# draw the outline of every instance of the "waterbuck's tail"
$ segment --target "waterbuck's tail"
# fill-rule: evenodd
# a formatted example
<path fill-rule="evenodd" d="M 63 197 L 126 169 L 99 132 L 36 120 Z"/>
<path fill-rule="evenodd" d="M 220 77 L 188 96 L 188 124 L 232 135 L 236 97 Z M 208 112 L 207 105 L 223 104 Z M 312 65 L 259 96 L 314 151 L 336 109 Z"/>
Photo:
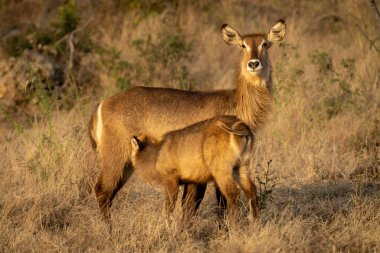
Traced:
<path fill-rule="evenodd" d="M 96 109 L 93 113 L 90 119 L 88 127 L 88 132 L 91 143 L 91 145 L 94 150 L 97 148 L 96 135 L 97 129 L 98 117 L 97 113 L 99 105 L 99 103 L 96 107 Z"/>
<path fill-rule="evenodd" d="M 232 126 L 229 126 L 224 123 L 225 122 L 219 121 L 218 120 L 217 124 L 219 127 L 226 131 L 235 135 L 241 136 L 245 136 L 250 135 L 251 132 L 249 128 L 244 122 L 240 121 L 235 122 Z"/>

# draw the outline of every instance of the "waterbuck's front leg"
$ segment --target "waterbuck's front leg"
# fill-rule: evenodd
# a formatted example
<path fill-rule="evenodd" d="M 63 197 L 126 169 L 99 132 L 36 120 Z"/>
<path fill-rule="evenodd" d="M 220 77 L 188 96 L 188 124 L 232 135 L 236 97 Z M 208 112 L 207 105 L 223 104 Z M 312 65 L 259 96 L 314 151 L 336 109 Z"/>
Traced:
<path fill-rule="evenodd" d="M 175 177 L 168 177 L 164 180 L 164 184 L 167 196 L 166 203 L 166 211 L 169 218 L 172 214 L 175 208 L 175 205 L 177 198 L 179 186 L 178 179 Z"/>
<path fill-rule="evenodd" d="M 207 185 L 205 184 L 193 184 L 185 183 L 184 187 L 184 191 L 182 199 L 183 219 L 183 221 L 187 221 L 192 217 L 194 216 L 200 205 L 204 197 Z"/>

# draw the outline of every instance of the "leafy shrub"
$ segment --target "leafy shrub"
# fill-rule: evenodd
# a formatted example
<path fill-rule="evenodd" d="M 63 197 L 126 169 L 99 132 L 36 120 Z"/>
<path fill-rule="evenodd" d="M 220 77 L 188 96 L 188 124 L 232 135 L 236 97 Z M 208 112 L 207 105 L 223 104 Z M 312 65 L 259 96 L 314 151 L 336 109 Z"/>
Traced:
<path fill-rule="evenodd" d="M 133 10 L 137 11 L 144 17 L 153 16 L 151 15 L 156 15 L 162 12 L 168 4 L 174 4 L 178 1 L 168 1 L 170 2 L 163 0 L 119 0 L 118 2 L 118 6 L 126 10 Z"/>
<path fill-rule="evenodd" d="M 351 80 L 354 76 L 355 68 L 355 59 L 351 58 L 341 59 L 341 66 L 345 69 L 345 73 Z"/>
<path fill-rule="evenodd" d="M 319 70 L 320 73 L 325 75 L 332 71 L 333 67 L 331 56 L 327 53 L 325 52 L 321 52 L 317 51 L 310 54 L 310 56 L 311 62 L 317 66 Z"/>
<path fill-rule="evenodd" d="M 181 58 L 187 55 L 187 54 L 191 49 L 190 45 L 186 44 L 181 36 L 176 34 L 170 34 L 164 33 L 159 36 L 159 40 L 155 43 L 152 42 L 150 37 L 148 36 L 146 40 L 139 39 L 132 41 L 131 46 L 136 48 L 140 53 L 141 56 L 146 57 L 147 61 L 150 62 L 163 64 L 165 66 L 170 63 L 178 61 Z"/>
<path fill-rule="evenodd" d="M 42 30 L 39 30 L 35 31 L 34 36 L 35 41 L 37 45 L 49 45 L 53 44 L 56 39 L 54 35 L 51 31 L 47 31 L 40 29 Z"/>
<path fill-rule="evenodd" d="M 260 209 L 264 209 L 268 201 L 271 200 L 272 196 L 273 188 L 276 186 L 275 177 L 271 174 L 270 167 L 272 160 L 268 160 L 267 165 L 265 169 L 261 164 L 258 164 L 256 171 L 257 175 L 256 174 L 256 178 L 259 184 L 258 191 L 258 204 Z"/>
<path fill-rule="evenodd" d="M 18 57 L 22 55 L 25 49 L 31 49 L 32 45 L 27 38 L 19 34 L 15 34 L 17 35 L 10 36 L 5 39 L 2 44 L 2 46 L 6 54 L 10 55 L 8 56 Z"/>
<path fill-rule="evenodd" d="M 76 29 L 79 23 L 80 19 L 79 15 L 77 14 L 75 1 L 73 0 L 69 0 L 67 4 L 63 6 L 60 7 L 59 12 L 59 21 L 58 26 L 61 30 L 63 34 L 67 34 L 70 33 Z"/>
<path fill-rule="evenodd" d="M 190 85 L 188 79 L 188 72 L 185 65 L 180 60 L 186 57 L 191 49 L 191 45 L 185 42 L 182 34 L 178 33 L 173 34 L 165 32 L 160 34 L 157 41 L 153 42 L 150 36 L 144 39 L 137 39 L 131 42 L 130 46 L 134 48 L 144 60 L 147 64 L 148 71 L 150 75 L 148 79 L 154 76 L 159 78 L 166 74 L 170 74 L 172 78 L 175 77 L 174 82 L 176 87 L 183 89 L 190 89 Z M 143 83 L 150 80 L 139 80 Z M 162 73 L 162 69 L 166 69 L 166 73 Z M 141 69 L 141 67 L 136 66 L 136 69 Z M 140 75 L 139 78 L 143 78 Z"/>
<path fill-rule="evenodd" d="M 123 77 L 119 77 L 118 79 L 117 77 L 116 84 L 116 88 L 118 88 L 120 90 L 126 90 L 130 88 L 131 84 L 130 80 L 127 79 Z"/>
<path fill-rule="evenodd" d="M 28 62 L 26 62 L 27 66 L 26 72 L 28 76 L 27 87 L 25 95 L 28 100 L 38 105 L 44 117 L 46 117 L 47 121 L 50 122 L 54 104 L 56 102 L 54 89 L 49 81 L 43 81 L 41 76 L 37 69 L 36 69 Z"/>

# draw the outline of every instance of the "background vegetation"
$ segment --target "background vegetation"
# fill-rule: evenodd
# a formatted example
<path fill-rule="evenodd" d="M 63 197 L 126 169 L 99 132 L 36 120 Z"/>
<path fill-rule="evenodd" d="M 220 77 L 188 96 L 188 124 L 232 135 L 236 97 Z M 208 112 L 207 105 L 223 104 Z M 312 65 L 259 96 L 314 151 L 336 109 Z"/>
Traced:
<path fill-rule="evenodd" d="M 0 0 L 0 155 L 0 252 L 23 252 L 110 251 L 125 252 L 142 251 L 293 252 L 380 251 L 380 36 L 379 1 L 351 0 L 298 1 L 204 0 L 197 1 L 129 0 L 100 1 L 28 0 Z M 219 226 L 216 216 L 213 187 L 209 188 L 194 226 L 185 231 L 179 230 L 176 222 L 169 225 L 164 221 L 162 192 L 134 176 L 117 196 L 112 210 L 114 225 L 112 240 L 108 238 L 106 225 L 102 222 L 92 190 L 97 173 L 96 164 L 87 136 L 87 124 L 97 102 L 103 98 L 137 85 L 160 86 L 197 90 L 234 88 L 234 70 L 239 60 L 239 49 L 226 46 L 220 35 L 220 25 L 227 22 L 244 33 L 265 32 L 279 18 L 285 18 L 288 26 L 286 40 L 270 49 L 273 67 L 274 97 L 271 117 L 257 138 L 252 175 L 260 189 L 262 212 L 260 219 L 250 224 L 244 219 L 236 224 L 228 224 L 229 232 Z"/>

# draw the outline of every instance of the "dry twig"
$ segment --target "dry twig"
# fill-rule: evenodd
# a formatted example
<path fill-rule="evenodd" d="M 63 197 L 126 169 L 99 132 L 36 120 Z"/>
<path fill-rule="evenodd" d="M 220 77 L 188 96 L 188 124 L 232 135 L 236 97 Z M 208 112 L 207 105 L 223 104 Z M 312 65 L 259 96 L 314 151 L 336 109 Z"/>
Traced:
<path fill-rule="evenodd" d="M 360 32 L 364 37 L 370 44 L 369 47 L 372 48 L 372 47 L 379 53 L 380 53 L 380 49 L 375 45 L 375 42 L 378 40 L 380 40 L 380 37 L 374 39 L 370 39 L 366 32 L 361 28 L 359 24 L 354 25 L 357 27 Z"/>
<path fill-rule="evenodd" d="M 370 0 L 369 3 L 370 1 L 370 5 L 372 9 L 373 10 L 376 17 L 380 25 L 380 12 L 376 4 L 375 0 Z"/>
<path fill-rule="evenodd" d="M 74 38 L 75 34 L 79 32 L 85 28 L 91 23 L 92 19 L 93 18 L 89 18 L 87 22 L 83 25 L 77 28 L 70 33 L 69 33 L 65 35 L 54 44 L 54 46 L 58 46 L 58 45 L 66 40 L 69 47 L 69 57 L 65 71 L 65 81 L 63 87 L 64 89 L 70 83 L 75 83 L 72 77 L 72 71 L 74 63 L 74 51 L 75 53 Z"/>

